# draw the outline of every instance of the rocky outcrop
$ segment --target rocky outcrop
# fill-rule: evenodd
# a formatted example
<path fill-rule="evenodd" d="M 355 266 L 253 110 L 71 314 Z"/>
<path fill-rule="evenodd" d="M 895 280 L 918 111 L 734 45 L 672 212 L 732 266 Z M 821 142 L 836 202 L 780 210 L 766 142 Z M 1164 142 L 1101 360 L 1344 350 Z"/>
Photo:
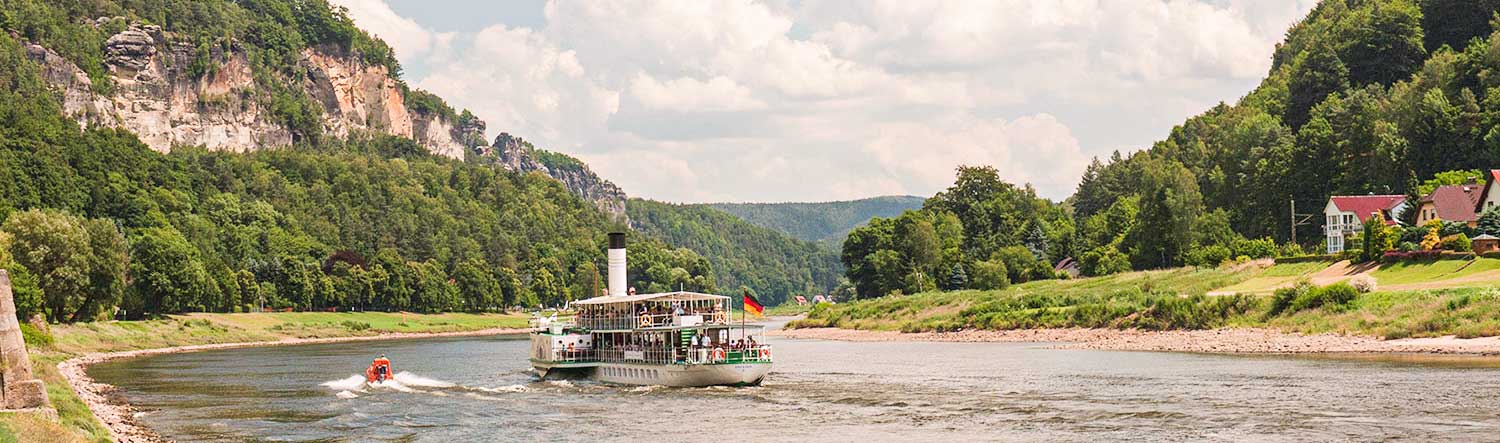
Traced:
<path fill-rule="evenodd" d="M 207 56 L 207 68 L 196 47 L 173 39 L 155 26 L 134 25 L 108 38 L 103 49 L 112 87 L 107 95 L 99 93 L 82 69 L 47 48 L 28 43 L 27 55 L 42 66 L 44 77 L 60 96 L 65 112 L 82 124 L 128 128 L 154 150 L 166 152 L 177 146 L 203 146 L 209 149 L 242 151 L 293 144 L 296 134 L 274 118 L 257 89 L 251 63 L 244 52 L 233 46 L 227 49 L 215 46 Z M 302 51 L 299 68 L 307 74 L 300 84 L 322 107 L 322 133 L 339 138 L 356 131 L 372 131 L 412 138 L 437 154 L 460 159 L 464 154 L 463 133 L 443 116 L 412 112 L 407 108 L 401 87 L 384 66 L 370 65 L 353 56 L 333 55 L 337 52 L 315 48 Z"/>
<path fill-rule="evenodd" d="M 560 154 L 550 153 L 548 157 L 557 159 L 548 164 L 548 159 L 539 157 L 536 149 L 519 137 L 514 137 L 507 133 L 501 133 L 490 147 L 480 149 L 478 154 L 494 156 L 499 164 L 509 170 L 525 172 L 539 171 L 562 183 L 568 190 L 584 199 L 593 202 L 600 210 L 609 214 L 617 221 L 628 223 L 625 208 L 626 195 L 623 190 L 614 184 L 600 177 L 579 160 Z"/>

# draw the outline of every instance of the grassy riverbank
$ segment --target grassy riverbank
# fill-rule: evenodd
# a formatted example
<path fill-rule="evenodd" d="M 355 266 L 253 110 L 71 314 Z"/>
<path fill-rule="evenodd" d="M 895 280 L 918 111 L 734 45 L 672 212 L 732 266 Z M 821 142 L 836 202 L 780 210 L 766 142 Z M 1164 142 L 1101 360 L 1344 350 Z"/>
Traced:
<path fill-rule="evenodd" d="M 194 314 L 175 316 L 160 320 L 86 323 L 52 326 L 49 333 L 27 334 L 34 370 L 45 383 L 61 424 L 26 415 L 14 414 L 0 415 L 0 443 L 17 441 L 17 436 L 26 436 L 19 441 L 78 442 L 102 442 L 110 440 L 108 431 L 97 420 L 58 371 L 57 364 L 72 357 L 98 352 L 111 352 L 206 344 L 272 341 L 293 339 L 374 336 L 396 333 L 434 333 L 472 331 L 497 328 L 521 328 L 526 326 L 528 317 L 523 315 L 473 314 L 452 313 L 431 315 L 402 313 L 365 312 L 361 313 L 266 313 L 244 314 Z"/>
<path fill-rule="evenodd" d="M 1224 327 L 1269 328 L 1288 332 L 1357 334 L 1388 338 L 1449 336 L 1470 337 L 1500 335 L 1500 280 L 1492 276 L 1500 267 L 1500 260 L 1480 259 L 1469 261 L 1442 261 L 1373 267 L 1304 263 L 1259 267 L 1200 269 L 1189 268 L 1129 273 L 1096 278 L 1034 282 L 996 291 L 963 291 L 890 297 L 817 307 L 804 319 L 791 323 L 794 328 L 822 327 L 913 332 L 953 331 L 965 329 L 998 330 L 1049 328 L 1094 328 L 1164 330 L 1186 330 Z M 1382 282 L 1391 281 L 1390 289 L 1346 296 L 1347 288 L 1325 291 L 1314 286 L 1287 289 L 1300 281 L 1314 280 L 1327 285 L 1362 273 Z"/>

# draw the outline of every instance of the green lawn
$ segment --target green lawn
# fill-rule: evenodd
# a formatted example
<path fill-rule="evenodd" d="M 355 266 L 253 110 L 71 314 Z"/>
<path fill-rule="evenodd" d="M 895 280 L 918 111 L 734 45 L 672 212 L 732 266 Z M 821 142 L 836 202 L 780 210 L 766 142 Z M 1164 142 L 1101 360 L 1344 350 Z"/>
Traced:
<path fill-rule="evenodd" d="M 1312 275 L 1330 266 L 1332 262 L 1307 262 L 1301 263 L 1275 264 L 1256 273 L 1240 283 L 1215 290 L 1215 292 L 1225 293 L 1250 292 L 1268 292 L 1287 284 Z"/>
<path fill-rule="evenodd" d="M 1483 272 L 1500 270 L 1500 259 L 1486 258 L 1478 258 L 1474 260 L 1442 260 L 1399 263 L 1385 265 L 1371 273 L 1381 285 L 1394 285 L 1420 283 L 1455 279 L 1474 275 Z"/>

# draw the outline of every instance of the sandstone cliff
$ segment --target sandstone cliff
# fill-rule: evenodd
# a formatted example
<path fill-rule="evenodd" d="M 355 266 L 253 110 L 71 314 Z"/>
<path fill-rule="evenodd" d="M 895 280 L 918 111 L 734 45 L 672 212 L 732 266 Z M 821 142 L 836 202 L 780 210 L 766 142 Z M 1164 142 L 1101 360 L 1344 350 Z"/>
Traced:
<path fill-rule="evenodd" d="M 255 76 L 246 53 L 233 47 L 227 50 L 215 47 L 209 59 L 211 67 L 194 73 L 193 63 L 201 58 L 192 44 L 172 39 L 156 26 L 135 25 L 108 38 L 104 49 L 112 87 L 107 95 L 98 93 L 82 70 L 46 47 L 28 43 L 27 54 L 42 66 L 45 78 L 58 92 L 66 113 L 83 124 L 126 128 L 155 150 L 166 152 L 176 146 L 203 146 L 209 149 L 239 151 L 292 144 L 295 133 L 274 120 L 256 92 Z M 461 141 L 474 138 L 443 116 L 409 111 L 401 87 L 385 67 L 368 65 L 356 57 L 334 55 L 315 48 L 303 50 L 297 68 L 307 73 L 300 86 L 323 107 L 321 127 L 325 136 L 344 137 L 354 131 L 375 131 L 412 138 L 437 154 L 462 159 L 465 146 Z"/>
<path fill-rule="evenodd" d="M 510 170 L 526 172 L 539 171 L 564 184 L 568 190 L 586 200 L 593 202 L 600 210 L 610 214 L 614 219 L 623 223 L 629 223 L 625 211 L 626 193 L 616 185 L 598 176 L 582 162 L 566 155 L 539 150 L 521 138 L 512 136 L 507 133 L 501 133 L 491 146 L 478 148 L 478 153 L 483 156 L 492 156 L 498 164 Z"/>
<path fill-rule="evenodd" d="M 65 113 L 83 125 L 128 128 L 153 149 L 165 153 L 177 146 L 196 146 L 238 152 L 293 144 L 297 133 L 277 121 L 256 89 L 256 77 L 247 54 L 236 47 L 214 47 L 208 57 L 211 66 L 194 71 L 193 64 L 203 59 L 192 44 L 172 38 L 154 25 L 133 25 L 107 39 L 104 49 L 111 87 L 102 94 L 78 66 L 44 46 L 27 43 L 27 56 L 42 66 L 43 76 L 59 95 Z M 411 138 L 435 154 L 462 159 L 469 148 L 512 171 L 539 171 L 563 183 L 572 193 L 592 202 L 619 221 L 625 221 L 625 194 L 618 186 L 600 178 L 575 158 L 534 149 L 520 138 L 501 133 L 492 146 L 484 146 L 486 123 L 467 113 L 455 119 L 409 107 L 401 86 L 384 66 L 370 65 L 356 58 L 314 48 L 301 51 L 297 69 L 306 75 L 296 81 L 322 109 L 321 134 L 341 138 L 358 131 L 374 131 Z"/>

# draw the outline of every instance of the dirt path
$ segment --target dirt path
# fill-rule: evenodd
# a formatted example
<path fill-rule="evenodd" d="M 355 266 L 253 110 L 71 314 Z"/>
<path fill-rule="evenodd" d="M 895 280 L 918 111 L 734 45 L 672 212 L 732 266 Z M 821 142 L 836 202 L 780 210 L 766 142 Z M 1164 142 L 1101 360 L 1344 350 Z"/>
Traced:
<path fill-rule="evenodd" d="M 1321 271 L 1314 273 L 1309 277 L 1309 281 L 1313 284 L 1320 286 L 1324 286 L 1353 278 L 1358 275 L 1368 275 L 1378 269 L 1379 265 L 1374 262 L 1358 264 L 1358 265 L 1352 263 L 1348 260 L 1343 260 L 1333 264 Z M 1295 280 L 1288 283 L 1287 287 L 1295 283 Z"/>
<path fill-rule="evenodd" d="M 1233 328 L 1187 331 L 1154 331 L 1099 329 L 1051 329 L 995 331 L 974 330 L 940 333 L 906 333 L 891 331 L 871 331 L 830 328 L 775 330 L 768 334 L 789 338 L 855 341 L 1012 342 L 1058 342 L 1057 348 L 1245 354 L 1377 353 L 1414 353 L 1500 356 L 1500 337 L 1461 339 L 1452 336 L 1435 338 L 1384 340 L 1375 337 L 1332 334 L 1304 335 L 1257 328 Z"/>
<path fill-rule="evenodd" d="M 107 361 L 165 354 L 240 348 L 308 344 L 441 337 L 483 336 L 527 333 L 527 329 L 493 328 L 471 331 L 432 333 L 393 333 L 370 336 L 324 338 L 296 338 L 270 341 L 198 345 L 103 353 L 90 353 L 67 360 L 58 365 L 59 371 L 68 381 L 78 396 L 89 408 L 98 420 L 106 426 L 114 440 L 120 443 L 154 443 L 167 441 L 135 420 L 133 407 L 120 400 L 112 400 L 116 387 L 95 381 L 86 372 L 87 366 Z"/>
<path fill-rule="evenodd" d="M 1359 275 L 1369 275 L 1379 268 L 1377 263 L 1352 264 L 1349 260 L 1341 260 L 1319 271 L 1303 276 L 1265 277 L 1256 277 L 1276 283 L 1249 290 L 1217 290 L 1208 292 L 1207 295 L 1216 296 L 1243 294 L 1268 294 L 1276 290 L 1294 285 L 1305 277 L 1313 284 L 1322 286 L 1348 280 Z"/>

